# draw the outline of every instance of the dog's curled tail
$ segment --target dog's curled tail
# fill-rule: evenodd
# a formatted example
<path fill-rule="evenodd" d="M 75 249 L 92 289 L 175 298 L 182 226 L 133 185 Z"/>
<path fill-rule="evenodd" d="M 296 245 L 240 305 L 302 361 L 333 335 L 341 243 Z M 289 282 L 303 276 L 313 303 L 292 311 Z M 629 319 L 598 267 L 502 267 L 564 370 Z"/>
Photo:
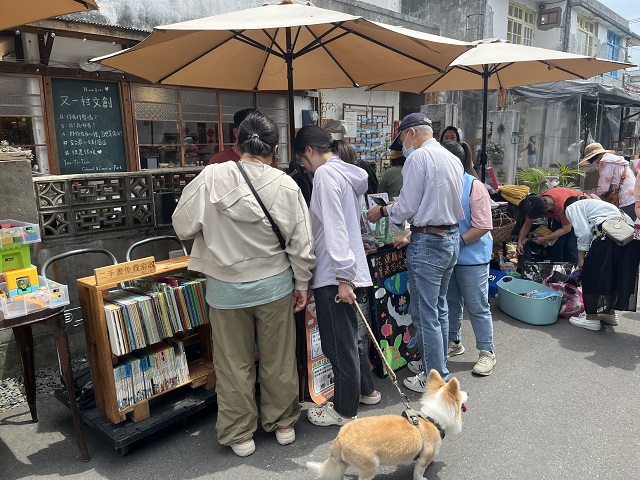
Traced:
<path fill-rule="evenodd" d="M 316 480 L 343 480 L 345 472 L 348 466 L 345 462 L 342 461 L 339 454 L 336 456 L 332 448 L 332 456 L 324 462 L 307 462 L 306 465 L 313 475 Z"/>

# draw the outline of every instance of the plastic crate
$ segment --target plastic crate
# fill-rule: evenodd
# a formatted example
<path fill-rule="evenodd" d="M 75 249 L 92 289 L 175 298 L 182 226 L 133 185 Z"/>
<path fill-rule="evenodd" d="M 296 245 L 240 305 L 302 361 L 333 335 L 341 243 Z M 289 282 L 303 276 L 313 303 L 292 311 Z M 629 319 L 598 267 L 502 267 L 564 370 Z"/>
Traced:
<path fill-rule="evenodd" d="M 41 235 L 39 225 L 10 219 L 0 220 L 0 249 L 18 244 L 26 244 L 41 242 Z"/>
<path fill-rule="evenodd" d="M 66 305 L 70 304 L 67 286 L 56 282 L 50 281 L 39 275 L 39 281 L 40 289 L 36 292 L 15 296 L 11 299 L 3 297 L 0 293 L 0 310 L 6 319 L 22 316 L 42 310 Z M 3 292 L 7 292 L 7 285 L 3 280 L 0 284 L 0 288 Z"/>
<path fill-rule="evenodd" d="M 497 285 L 499 307 L 505 313 L 520 321 L 532 325 L 548 325 L 556 323 L 561 305 L 562 295 L 555 292 L 552 288 L 536 282 L 506 276 L 498 280 Z M 528 293 L 533 291 L 554 293 L 557 294 L 546 298 L 542 298 L 526 297 L 520 294 Z"/>

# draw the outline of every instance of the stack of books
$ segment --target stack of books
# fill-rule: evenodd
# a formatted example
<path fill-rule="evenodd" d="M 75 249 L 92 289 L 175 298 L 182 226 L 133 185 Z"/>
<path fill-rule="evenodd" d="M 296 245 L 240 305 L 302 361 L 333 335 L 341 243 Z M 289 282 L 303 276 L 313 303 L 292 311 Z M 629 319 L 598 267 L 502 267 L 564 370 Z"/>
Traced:
<path fill-rule="evenodd" d="M 165 341 L 145 348 L 124 356 L 120 360 L 114 367 L 114 375 L 116 388 L 117 406 L 121 409 L 134 405 L 147 398 L 183 384 L 189 380 L 189 373 L 183 342 L 172 338 Z"/>
<path fill-rule="evenodd" d="M 133 280 L 127 288 L 109 291 L 104 297 L 104 308 L 112 354 L 119 356 L 127 354 L 174 336 L 178 332 L 188 330 L 208 322 L 208 309 L 206 308 L 205 291 L 206 279 L 178 273 L 164 277 L 154 277 L 150 280 Z"/>

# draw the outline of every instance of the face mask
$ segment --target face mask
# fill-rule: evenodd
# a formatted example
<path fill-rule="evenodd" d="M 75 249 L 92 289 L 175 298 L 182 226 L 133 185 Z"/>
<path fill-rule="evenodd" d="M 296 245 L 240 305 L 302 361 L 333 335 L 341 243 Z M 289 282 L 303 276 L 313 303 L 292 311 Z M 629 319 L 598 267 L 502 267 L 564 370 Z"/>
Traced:
<path fill-rule="evenodd" d="M 407 159 L 409 155 L 415 151 L 415 149 L 412 145 L 408 147 L 405 146 L 405 145 L 403 141 L 402 147 L 403 157 L 404 155 Z M 405 140 L 406 142 L 406 137 Z"/>

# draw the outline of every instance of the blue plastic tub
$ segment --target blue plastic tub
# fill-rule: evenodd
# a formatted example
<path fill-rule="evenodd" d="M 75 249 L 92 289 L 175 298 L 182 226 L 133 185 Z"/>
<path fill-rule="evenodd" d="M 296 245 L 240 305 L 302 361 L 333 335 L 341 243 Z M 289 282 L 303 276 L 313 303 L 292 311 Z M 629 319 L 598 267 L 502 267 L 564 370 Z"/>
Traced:
<path fill-rule="evenodd" d="M 542 284 L 535 282 L 506 276 L 497 281 L 498 301 L 500 309 L 505 313 L 522 322 L 533 325 L 547 325 L 554 324 L 557 320 L 561 305 L 562 295 L 551 288 Z M 545 298 L 524 297 L 521 294 L 535 291 L 542 292 L 547 292 L 556 293 L 556 295 Z"/>

